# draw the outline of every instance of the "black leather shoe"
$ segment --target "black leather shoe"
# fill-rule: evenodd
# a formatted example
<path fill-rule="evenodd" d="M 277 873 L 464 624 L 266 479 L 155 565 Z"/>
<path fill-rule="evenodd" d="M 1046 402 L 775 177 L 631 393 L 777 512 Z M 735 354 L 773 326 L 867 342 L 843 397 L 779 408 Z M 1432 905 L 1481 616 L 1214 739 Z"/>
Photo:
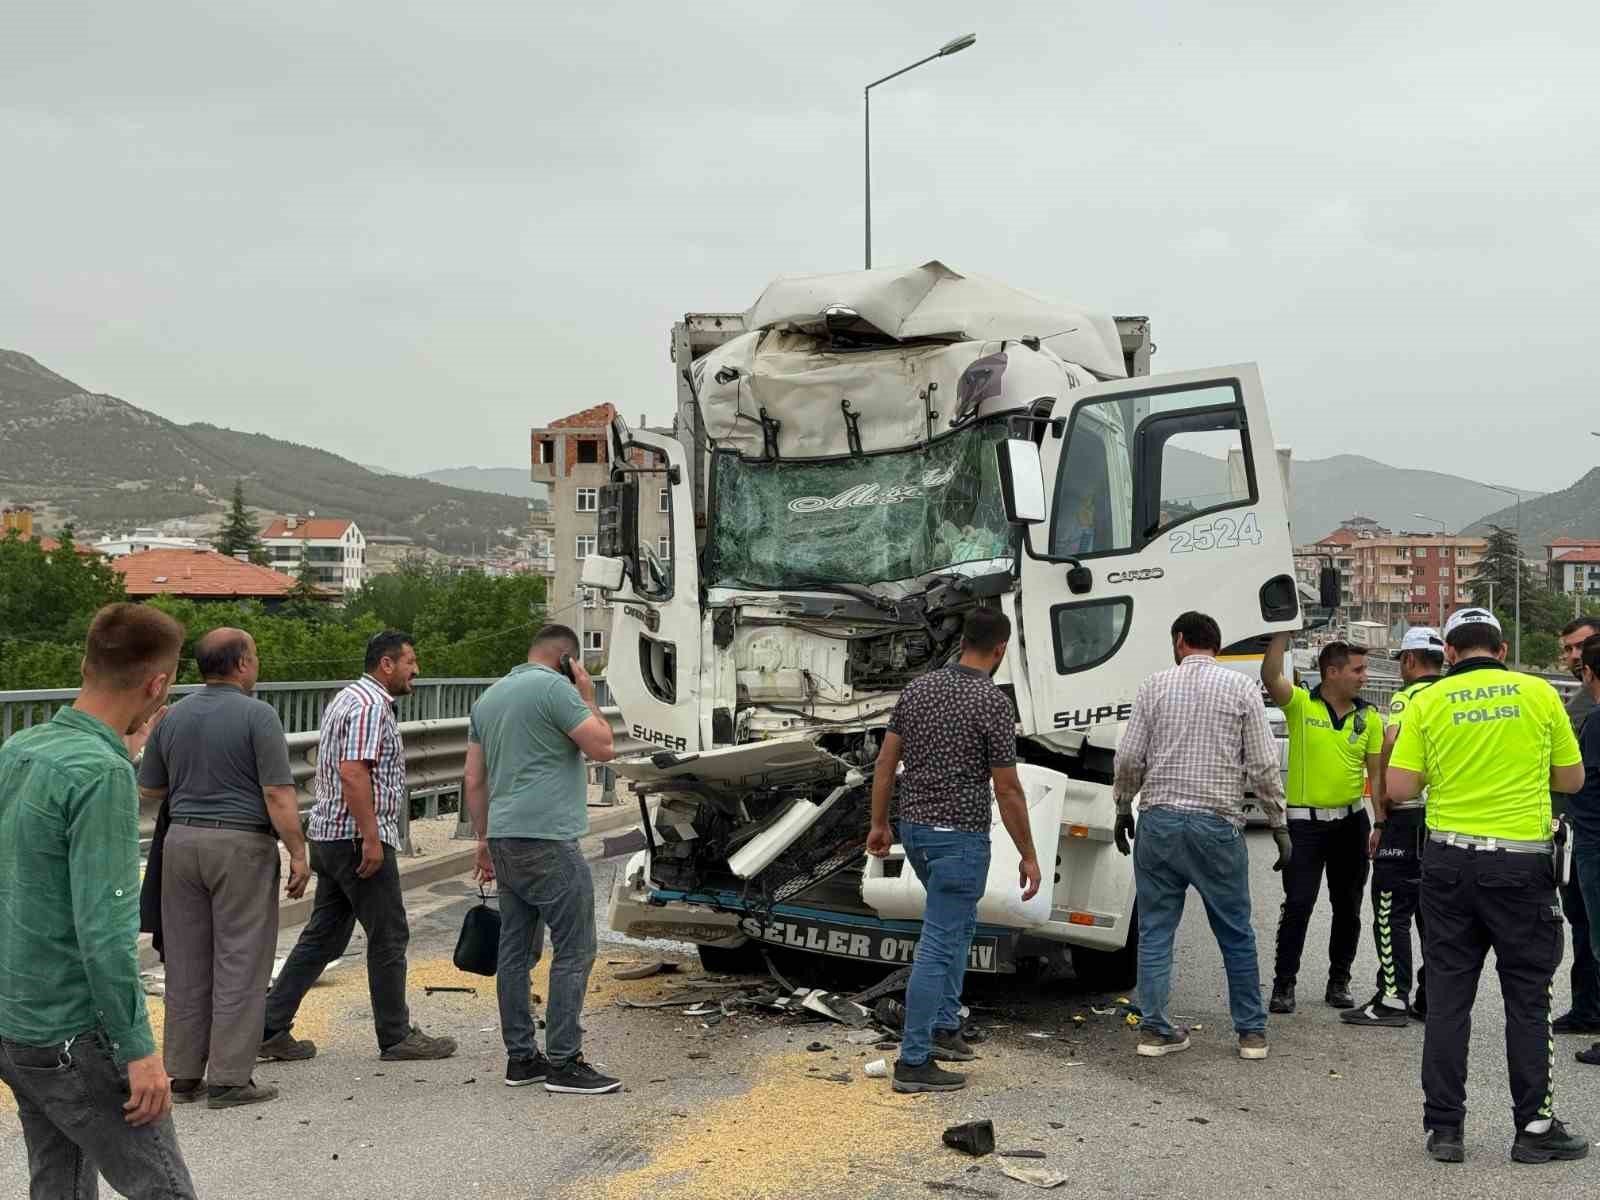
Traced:
<path fill-rule="evenodd" d="M 1553 1032 L 1559 1035 L 1600 1035 L 1600 1022 L 1587 1019 L 1569 1011 L 1552 1021 L 1551 1027 Z"/>
<path fill-rule="evenodd" d="M 1550 1129 L 1541 1134 L 1533 1134 L 1524 1130 L 1517 1133 L 1512 1149 L 1512 1160 L 1523 1163 L 1543 1163 L 1553 1161 L 1566 1161 L 1584 1159 L 1588 1154 L 1589 1144 L 1586 1139 L 1569 1132 L 1560 1120 L 1553 1120 Z"/>
<path fill-rule="evenodd" d="M 1430 1157 L 1436 1161 L 1446 1163 L 1462 1163 L 1465 1157 L 1462 1130 L 1458 1128 L 1434 1128 L 1427 1131 L 1425 1147 Z"/>
<path fill-rule="evenodd" d="M 1583 1064 L 1600 1066 L 1600 1042 L 1597 1042 L 1588 1049 L 1578 1052 L 1574 1056 L 1576 1061 Z M 174 1083 L 174 1098 L 177 1099 L 177 1087 Z"/>
<path fill-rule="evenodd" d="M 1343 1010 L 1354 1008 L 1354 1001 L 1347 982 L 1329 981 L 1325 993 L 1325 1001 L 1329 1006 Z"/>
<path fill-rule="evenodd" d="M 1282 985 L 1275 982 L 1269 1003 L 1269 1012 L 1276 1014 L 1291 1014 L 1296 1010 L 1295 989 L 1293 985 Z"/>

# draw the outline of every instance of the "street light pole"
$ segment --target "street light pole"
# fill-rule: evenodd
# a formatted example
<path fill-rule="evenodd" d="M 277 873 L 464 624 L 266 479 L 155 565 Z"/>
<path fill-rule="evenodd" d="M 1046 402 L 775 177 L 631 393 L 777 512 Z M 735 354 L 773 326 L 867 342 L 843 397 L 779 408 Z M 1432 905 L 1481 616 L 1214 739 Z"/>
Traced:
<path fill-rule="evenodd" d="M 976 34 L 967 34 L 946 43 L 934 53 L 892 73 L 870 83 L 863 89 L 864 111 L 864 168 L 865 268 L 872 269 L 872 236 L 870 158 L 870 93 L 871 89 L 936 59 L 957 53 L 973 45 L 976 40 Z"/>
<path fill-rule="evenodd" d="M 1516 507 L 1517 551 L 1515 561 L 1515 589 L 1514 612 L 1515 631 L 1514 640 L 1514 664 L 1519 670 L 1521 666 L 1520 652 L 1521 624 L 1520 610 L 1521 576 L 1523 570 L 1521 536 L 1522 532 L 1521 517 L 1521 494 L 1516 490 L 1491 484 L 1486 484 L 1490 489 L 1515 496 Z"/>

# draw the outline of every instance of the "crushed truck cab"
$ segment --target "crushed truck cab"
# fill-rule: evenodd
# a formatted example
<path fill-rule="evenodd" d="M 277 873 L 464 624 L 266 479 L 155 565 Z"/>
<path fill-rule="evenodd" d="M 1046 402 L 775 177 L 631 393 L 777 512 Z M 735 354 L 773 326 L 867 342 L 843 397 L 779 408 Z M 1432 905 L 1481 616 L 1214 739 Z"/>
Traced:
<path fill-rule="evenodd" d="M 608 681 L 636 750 L 613 764 L 640 802 L 648 845 L 619 874 L 612 900 L 612 928 L 631 935 L 681 938 L 718 951 L 762 944 L 902 966 L 915 948 L 924 897 L 898 846 L 882 861 L 863 854 L 876 753 L 902 687 L 959 656 L 961 623 L 975 606 L 997 607 L 1012 620 L 1013 639 L 996 681 L 1016 710 L 1020 767 L 1045 883 L 1034 902 L 1021 902 L 1014 847 L 995 816 L 993 870 L 980 907 L 972 970 L 1010 971 L 1020 958 L 1070 945 L 1079 974 L 1116 987 L 1133 977 L 1134 893 L 1130 860 L 1113 849 L 1110 779 L 1118 737 L 1140 680 L 1172 663 L 1168 627 L 1177 613 L 1198 606 L 1217 618 L 1236 654 L 1256 653 L 1268 634 L 1301 626 L 1284 489 L 1257 372 L 1249 365 L 1148 377 L 1149 322 L 1096 316 L 930 263 L 920 268 L 777 280 L 746 314 L 690 315 L 672 333 L 680 396 L 672 430 L 611 428 L 611 485 L 601 490 L 599 553 L 586 561 L 584 583 L 614 593 Z M 658 547 L 641 542 L 639 505 L 668 514 L 671 533 Z"/>

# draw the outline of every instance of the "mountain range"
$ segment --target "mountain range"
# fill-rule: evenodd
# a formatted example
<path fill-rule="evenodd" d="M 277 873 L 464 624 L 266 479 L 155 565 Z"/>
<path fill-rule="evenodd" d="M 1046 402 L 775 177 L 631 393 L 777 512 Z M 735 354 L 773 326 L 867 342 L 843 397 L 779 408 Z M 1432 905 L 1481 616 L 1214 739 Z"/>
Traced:
<path fill-rule="evenodd" d="M 21 352 L 0 350 L 0 502 L 31 504 L 44 510 L 47 525 L 71 520 L 85 529 L 110 530 L 217 513 L 228 506 L 236 480 L 242 481 L 248 505 L 272 513 L 317 513 L 354 519 L 366 534 L 404 535 L 447 552 L 465 551 L 527 527 L 527 500 L 401 476 L 381 476 L 344 458 L 309 446 L 203 423 L 181 425 L 109 395 L 91 393 Z"/>
<path fill-rule="evenodd" d="M 1521 506 L 1521 540 L 1525 558 L 1541 558 L 1539 548 L 1561 537 L 1600 539 L 1600 468 L 1595 468 L 1566 489 L 1531 499 L 1525 498 Z M 1471 532 L 1486 533 L 1491 523 L 1510 530 L 1518 529 L 1518 507 L 1513 504 L 1486 515 L 1472 527 Z"/>
<path fill-rule="evenodd" d="M 1504 505 L 1506 494 L 1472 480 L 1435 471 L 1394 467 L 1359 455 L 1339 455 L 1322 459 L 1293 459 L 1290 472 L 1291 520 L 1295 543 L 1309 545 L 1337 529 L 1344 520 L 1360 514 L 1392 530 L 1436 530 L 1442 521 L 1446 532 L 1459 532 Z M 1219 488 L 1223 465 L 1218 459 L 1172 446 L 1166 453 L 1168 478 L 1163 480 L 1164 495 L 1211 494 Z M 1543 494 L 1523 491 L 1525 522 L 1532 505 Z M 1589 523 L 1600 537 L 1600 511 L 1591 505 Z"/>
<path fill-rule="evenodd" d="M 417 477 L 459 489 L 520 497 L 524 499 L 546 499 L 547 485 L 530 481 L 528 467 L 478 467 L 468 466 L 434 470 L 421 473 Z"/>

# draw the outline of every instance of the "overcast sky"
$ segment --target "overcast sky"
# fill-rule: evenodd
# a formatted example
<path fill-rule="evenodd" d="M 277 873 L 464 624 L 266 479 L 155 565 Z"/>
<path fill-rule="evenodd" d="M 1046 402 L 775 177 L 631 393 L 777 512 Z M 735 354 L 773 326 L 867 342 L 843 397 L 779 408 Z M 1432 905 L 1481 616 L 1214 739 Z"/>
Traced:
<path fill-rule="evenodd" d="M 180 421 L 203 420 L 292 439 L 406 472 L 462 464 L 525 466 L 528 428 L 603 400 L 663 420 L 673 405 L 667 329 L 686 310 L 744 309 L 773 275 L 856 268 L 861 262 L 861 86 L 972 29 L 978 45 L 873 91 L 875 251 L 879 265 L 940 259 L 1082 307 L 1153 316 L 1158 370 L 1254 360 L 1262 366 L 1277 439 L 1305 458 L 1352 452 L 1534 489 L 1559 489 L 1600 461 L 1594 346 L 1600 307 L 1600 13 L 1593 4 L 959 3 L 504 3 L 371 0 L 110 4 L 56 0 L 10 26 L 0 89 L 5 262 L 0 274 L 0 340 L 74 379 Z"/>

